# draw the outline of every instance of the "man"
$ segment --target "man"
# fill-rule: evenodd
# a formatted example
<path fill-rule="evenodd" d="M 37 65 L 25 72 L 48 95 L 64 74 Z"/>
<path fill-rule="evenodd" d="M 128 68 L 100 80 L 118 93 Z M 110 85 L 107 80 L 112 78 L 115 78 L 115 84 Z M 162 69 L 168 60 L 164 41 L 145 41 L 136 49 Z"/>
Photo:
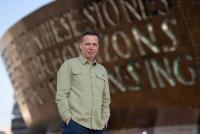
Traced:
<path fill-rule="evenodd" d="M 97 54 L 99 49 L 99 36 L 97 32 L 90 29 L 84 33 L 81 37 L 80 44 L 80 48 L 82 53 L 79 57 L 70 59 L 65 61 L 61 66 L 58 72 L 57 79 L 57 86 L 56 101 L 59 113 L 63 121 L 62 126 L 63 130 L 63 134 L 102 134 L 104 129 L 107 125 L 110 115 L 110 96 L 108 80 L 106 69 L 95 60 Z"/>

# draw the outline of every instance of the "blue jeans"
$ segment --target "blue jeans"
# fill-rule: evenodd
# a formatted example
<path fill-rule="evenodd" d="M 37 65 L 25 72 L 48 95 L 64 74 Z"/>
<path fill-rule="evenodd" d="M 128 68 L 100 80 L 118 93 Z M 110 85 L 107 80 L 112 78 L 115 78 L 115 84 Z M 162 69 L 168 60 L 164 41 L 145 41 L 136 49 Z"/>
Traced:
<path fill-rule="evenodd" d="M 68 126 L 65 122 L 62 121 L 61 125 L 62 129 L 62 134 L 103 134 L 103 130 L 93 130 L 80 125 L 71 119 L 69 123 L 68 122 Z"/>

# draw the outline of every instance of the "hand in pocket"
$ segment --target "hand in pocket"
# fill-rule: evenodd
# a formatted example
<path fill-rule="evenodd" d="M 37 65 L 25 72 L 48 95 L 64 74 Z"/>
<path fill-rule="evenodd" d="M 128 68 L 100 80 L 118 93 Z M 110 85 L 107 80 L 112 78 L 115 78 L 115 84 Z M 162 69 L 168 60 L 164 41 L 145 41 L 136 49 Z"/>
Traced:
<path fill-rule="evenodd" d="M 70 118 L 66 120 L 66 124 L 68 125 L 71 120 L 71 118 Z"/>

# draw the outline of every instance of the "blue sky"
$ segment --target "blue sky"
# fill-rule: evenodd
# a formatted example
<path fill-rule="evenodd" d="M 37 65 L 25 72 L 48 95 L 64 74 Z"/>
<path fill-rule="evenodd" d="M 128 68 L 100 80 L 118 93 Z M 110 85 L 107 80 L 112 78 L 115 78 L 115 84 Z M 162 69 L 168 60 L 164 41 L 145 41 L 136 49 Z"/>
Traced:
<path fill-rule="evenodd" d="M 0 3 L 0 38 L 1 38 L 8 28 L 14 25 L 14 24 L 25 16 L 34 11 L 40 7 L 44 5 L 53 1 L 54 0 L 1 0 Z M 12 109 L 14 101 L 13 96 L 14 91 L 7 73 L 3 61 L 2 63 L 2 58 L 0 58 L 0 131 L 9 129 L 11 125 L 12 113 Z"/>

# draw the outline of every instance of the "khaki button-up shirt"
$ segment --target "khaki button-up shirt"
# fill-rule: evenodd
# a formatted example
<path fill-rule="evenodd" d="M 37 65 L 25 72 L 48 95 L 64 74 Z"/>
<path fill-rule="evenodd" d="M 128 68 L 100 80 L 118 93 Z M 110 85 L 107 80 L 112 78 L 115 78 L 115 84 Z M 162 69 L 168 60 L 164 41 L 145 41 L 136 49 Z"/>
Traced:
<path fill-rule="evenodd" d="M 99 130 L 104 128 L 107 123 L 110 116 L 110 96 L 108 80 L 107 72 L 103 66 L 99 64 L 95 61 L 90 65 L 87 60 L 82 56 L 65 61 L 60 68 L 58 72 L 57 79 L 57 86 L 56 101 L 59 113 L 64 122 L 67 118 L 71 118 L 79 124 L 88 128 L 93 129 Z"/>

